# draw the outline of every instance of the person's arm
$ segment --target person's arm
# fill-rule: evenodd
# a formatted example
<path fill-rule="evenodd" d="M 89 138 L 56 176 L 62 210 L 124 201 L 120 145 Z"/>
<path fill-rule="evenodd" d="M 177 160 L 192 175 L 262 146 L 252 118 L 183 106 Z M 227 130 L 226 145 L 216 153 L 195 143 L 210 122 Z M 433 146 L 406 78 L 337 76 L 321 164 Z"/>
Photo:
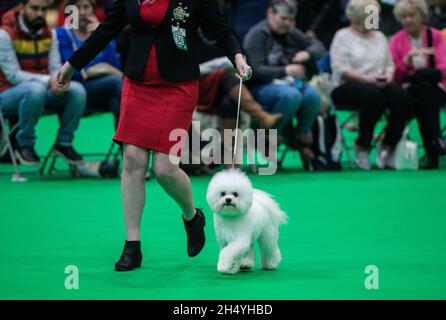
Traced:
<path fill-rule="evenodd" d="M 48 66 L 49 74 L 51 77 L 56 76 L 62 65 L 60 52 L 59 51 L 59 43 L 57 35 L 55 30 L 52 30 L 52 37 L 53 39 L 49 54 L 48 61 Z"/>
<path fill-rule="evenodd" d="M 433 32 L 435 51 L 435 55 L 436 69 L 440 71 L 442 74 L 442 78 L 444 82 L 446 79 L 446 42 L 444 41 L 442 33 L 436 30 L 432 30 Z"/>
<path fill-rule="evenodd" d="M 0 68 L 4 74 L 7 81 L 13 85 L 17 85 L 24 82 L 33 81 L 38 81 L 42 83 L 47 86 L 49 85 L 50 77 L 49 75 L 45 75 L 23 71 L 17 59 L 16 53 L 13 46 L 11 39 L 8 33 L 0 28 Z"/>
<path fill-rule="evenodd" d="M 414 68 L 411 64 L 411 60 L 406 58 L 409 52 L 404 52 L 400 49 L 403 47 L 401 43 L 402 38 L 397 35 L 391 38 L 390 45 L 390 50 L 392 58 L 395 68 L 395 80 L 399 83 L 404 83 L 408 75 L 412 72 Z"/>
<path fill-rule="evenodd" d="M 326 50 L 323 44 L 319 40 L 310 38 L 298 29 L 293 30 L 294 34 L 293 40 L 296 41 L 295 45 L 298 46 L 304 45 L 305 49 L 310 55 L 313 60 L 316 61 L 323 57 L 323 56 L 326 52 Z"/>
<path fill-rule="evenodd" d="M 93 33 L 84 43 L 68 60 L 71 66 L 78 70 L 82 69 L 89 64 L 89 62 L 93 59 L 123 30 L 128 23 L 124 0 L 115 0 L 113 6 L 105 19 Z"/>
<path fill-rule="evenodd" d="M 240 44 L 233 30 L 226 22 L 216 1 L 214 0 L 201 0 L 201 26 L 207 35 L 217 42 L 218 47 L 222 49 L 227 57 L 230 59 L 234 66 L 236 66 L 236 54 L 244 54 Z"/>
<path fill-rule="evenodd" d="M 248 53 L 249 62 L 253 69 L 253 79 L 257 81 L 264 82 L 268 82 L 272 81 L 276 79 L 284 78 L 286 75 L 285 66 L 271 66 L 266 64 L 267 48 L 268 35 L 263 32 L 260 28 L 256 28 L 249 31 L 245 38 L 244 46 Z"/>

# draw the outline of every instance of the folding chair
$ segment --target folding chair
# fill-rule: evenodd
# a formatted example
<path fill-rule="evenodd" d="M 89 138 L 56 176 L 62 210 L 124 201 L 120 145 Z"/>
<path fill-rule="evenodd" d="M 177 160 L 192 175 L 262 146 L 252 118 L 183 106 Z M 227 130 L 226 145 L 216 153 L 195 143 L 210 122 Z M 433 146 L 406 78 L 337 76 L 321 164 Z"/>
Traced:
<path fill-rule="evenodd" d="M 0 146 L 0 149 L 7 148 L 8 151 L 11 158 L 14 169 L 12 173 L 12 181 L 15 182 L 23 182 L 27 181 L 27 179 L 21 176 L 21 174 L 19 168 L 17 159 L 11 143 L 10 136 L 10 132 L 14 130 L 14 128 L 7 129 L 5 118 L 5 117 L 0 104 L 0 129 L 2 130 L 4 138 L 4 141 L 0 141 L 0 145 L 4 144 L 2 145 L 4 146 Z M 5 113 L 7 118 L 10 115 Z"/>
<path fill-rule="evenodd" d="M 61 171 L 56 168 L 57 159 L 61 157 L 55 153 L 52 148 L 48 152 L 44 158 L 42 165 L 39 171 L 40 175 L 49 174 L 47 175 L 52 175 L 54 172 Z M 112 141 L 108 150 L 106 153 L 92 153 L 82 154 L 84 159 L 89 158 L 95 158 L 104 157 L 104 161 L 109 161 L 112 157 L 114 161 L 118 158 L 122 150 L 122 148 L 117 145 Z M 89 117 L 95 114 L 103 113 L 108 111 L 96 109 L 87 109 L 83 117 Z M 72 177 L 76 177 L 79 176 L 78 168 L 76 165 L 68 164 L 69 171 Z M 48 115 L 57 113 L 52 110 L 47 110 L 44 114 Z"/>

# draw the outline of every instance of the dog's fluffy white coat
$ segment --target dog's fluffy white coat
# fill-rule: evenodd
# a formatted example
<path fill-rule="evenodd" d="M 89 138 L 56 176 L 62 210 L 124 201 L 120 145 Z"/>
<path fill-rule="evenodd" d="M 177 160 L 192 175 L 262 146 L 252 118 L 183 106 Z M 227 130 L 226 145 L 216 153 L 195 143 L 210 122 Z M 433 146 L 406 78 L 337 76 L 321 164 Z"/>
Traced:
<path fill-rule="evenodd" d="M 232 169 L 219 172 L 214 176 L 209 184 L 206 197 L 208 203 L 214 214 L 214 226 L 216 235 L 220 248 L 219 260 L 217 267 L 218 271 L 225 274 L 235 274 L 241 269 L 250 269 L 254 267 L 255 261 L 254 243 L 258 241 L 261 254 L 261 268 L 269 270 L 276 269 L 281 260 L 281 254 L 278 245 L 279 225 L 287 223 L 287 216 L 269 194 L 257 189 L 253 189 L 251 182 L 246 175 L 239 170 Z"/>

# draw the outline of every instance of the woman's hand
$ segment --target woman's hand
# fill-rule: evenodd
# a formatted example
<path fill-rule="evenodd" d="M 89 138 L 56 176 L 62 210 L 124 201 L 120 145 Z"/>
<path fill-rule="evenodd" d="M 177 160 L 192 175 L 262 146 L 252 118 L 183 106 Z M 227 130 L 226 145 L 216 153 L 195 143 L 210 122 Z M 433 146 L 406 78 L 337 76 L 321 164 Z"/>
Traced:
<path fill-rule="evenodd" d="M 59 88 L 66 90 L 69 88 L 72 76 L 74 74 L 75 70 L 68 61 L 62 66 L 62 67 L 58 73 L 57 76 L 57 84 Z"/>
<path fill-rule="evenodd" d="M 252 75 L 252 70 L 250 66 L 247 63 L 243 55 L 242 54 L 238 54 L 235 56 L 235 60 L 238 73 L 236 73 L 236 76 L 244 81 L 246 81 L 250 79 Z"/>
<path fill-rule="evenodd" d="M 293 59 L 293 62 L 298 63 L 303 63 L 309 61 L 311 59 L 311 55 L 306 51 L 300 51 L 296 53 Z"/>

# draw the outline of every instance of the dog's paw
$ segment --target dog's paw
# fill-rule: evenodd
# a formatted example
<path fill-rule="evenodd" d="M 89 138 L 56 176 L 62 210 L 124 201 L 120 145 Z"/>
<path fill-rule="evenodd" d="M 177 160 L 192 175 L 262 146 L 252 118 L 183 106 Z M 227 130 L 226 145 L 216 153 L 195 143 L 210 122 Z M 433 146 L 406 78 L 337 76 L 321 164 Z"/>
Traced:
<path fill-rule="evenodd" d="M 219 262 L 217 266 L 217 271 L 223 274 L 230 275 L 236 274 L 240 269 L 240 265 L 236 262 L 235 261 L 231 261 L 229 262 Z"/>
<path fill-rule="evenodd" d="M 264 270 L 275 270 L 279 265 L 281 260 L 280 256 L 275 256 L 277 257 L 271 257 L 267 259 L 263 258 L 261 260 L 261 268 Z"/>
<path fill-rule="evenodd" d="M 253 268 L 255 264 L 253 260 L 248 258 L 243 258 L 240 264 L 240 269 L 243 270 L 249 270 L 253 269 Z"/>

